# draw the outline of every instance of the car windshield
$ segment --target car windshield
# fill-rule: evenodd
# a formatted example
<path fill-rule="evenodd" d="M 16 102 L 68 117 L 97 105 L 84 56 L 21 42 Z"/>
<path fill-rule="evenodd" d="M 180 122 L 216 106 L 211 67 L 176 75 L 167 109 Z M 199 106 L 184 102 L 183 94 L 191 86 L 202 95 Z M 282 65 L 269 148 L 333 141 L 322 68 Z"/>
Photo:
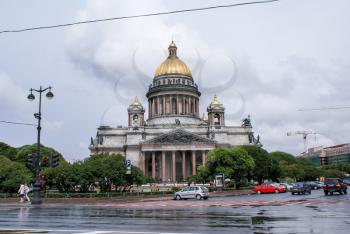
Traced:
<path fill-rule="evenodd" d="M 303 187 L 304 185 L 304 183 L 302 182 L 298 182 L 293 185 L 296 187 Z"/>
<path fill-rule="evenodd" d="M 335 179 L 325 179 L 325 182 L 323 183 L 328 184 L 334 184 L 338 183 L 338 179 L 334 178 Z"/>

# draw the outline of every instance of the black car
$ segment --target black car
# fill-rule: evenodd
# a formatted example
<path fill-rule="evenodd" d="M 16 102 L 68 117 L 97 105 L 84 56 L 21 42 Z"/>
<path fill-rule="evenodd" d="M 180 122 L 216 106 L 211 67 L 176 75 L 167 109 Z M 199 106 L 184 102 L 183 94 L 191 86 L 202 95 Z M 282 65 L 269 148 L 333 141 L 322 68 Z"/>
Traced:
<path fill-rule="evenodd" d="M 322 189 L 322 185 L 314 181 L 310 181 L 306 183 L 311 187 L 311 189 L 315 190 Z"/>
<path fill-rule="evenodd" d="M 334 192 L 338 192 L 340 194 L 347 194 L 347 186 L 341 179 L 337 178 L 325 178 L 324 183 L 323 189 L 325 195 L 329 195 L 327 194 L 333 195 Z"/>
<path fill-rule="evenodd" d="M 311 194 L 311 187 L 308 183 L 304 182 L 296 182 L 298 183 L 294 183 L 292 189 L 291 187 L 290 191 L 292 195 L 297 194 L 307 194 L 305 193 Z"/>

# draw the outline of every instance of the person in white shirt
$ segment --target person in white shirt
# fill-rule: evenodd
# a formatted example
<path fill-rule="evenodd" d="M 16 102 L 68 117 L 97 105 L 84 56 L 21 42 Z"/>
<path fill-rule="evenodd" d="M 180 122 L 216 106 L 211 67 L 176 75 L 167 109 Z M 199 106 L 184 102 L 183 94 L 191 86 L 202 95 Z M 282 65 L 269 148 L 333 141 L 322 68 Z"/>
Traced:
<path fill-rule="evenodd" d="M 29 197 L 28 196 L 29 191 L 30 193 L 30 189 L 27 185 L 26 183 L 24 186 L 24 197 L 29 203 L 31 201 Z"/>
<path fill-rule="evenodd" d="M 25 194 L 25 186 L 23 182 L 22 184 L 21 182 L 20 187 L 18 191 L 19 196 L 20 194 L 20 201 L 21 203 L 24 202 Z"/>

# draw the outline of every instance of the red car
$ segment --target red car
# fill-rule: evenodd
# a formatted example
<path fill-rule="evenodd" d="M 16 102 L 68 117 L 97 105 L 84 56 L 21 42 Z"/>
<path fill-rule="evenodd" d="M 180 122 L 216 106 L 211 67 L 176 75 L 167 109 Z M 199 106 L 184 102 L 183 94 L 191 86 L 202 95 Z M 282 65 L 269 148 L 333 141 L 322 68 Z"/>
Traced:
<path fill-rule="evenodd" d="M 253 190 L 255 192 L 258 194 L 265 193 L 282 193 L 286 192 L 286 191 L 285 187 L 281 186 L 277 185 L 279 184 L 264 183 L 263 184 L 255 186 Z"/>

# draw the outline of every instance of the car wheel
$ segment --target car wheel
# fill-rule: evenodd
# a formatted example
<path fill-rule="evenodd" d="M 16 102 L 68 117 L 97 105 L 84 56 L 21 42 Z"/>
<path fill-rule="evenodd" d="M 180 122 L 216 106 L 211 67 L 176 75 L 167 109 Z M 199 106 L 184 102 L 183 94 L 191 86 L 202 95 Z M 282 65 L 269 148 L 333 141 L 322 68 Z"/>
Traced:
<path fill-rule="evenodd" d="M 311 191 L 308 191 L 308 194 L 311 195 Z"/>
<path fill-rule="evenodd" d="M 344 194 L 347 194 L 347 190 L 344 190 Z"/>
<path fill-rule="evenodd" d="M 180 195 L 176 195 L 175 199 L 177 200 L 181 200 L 181 199 Z"/>
<path fill-rule="evenodd" d="M 201 195 L 197 194 L 199 195 L 196 195 L 196 199 L 199 200 L 203 199 L 202 198 Z"/>
<path fill-rule="evenodd" d="M 341 191 L 340 189 L 339 194 L 342 195 L 343 193 L 342 189 Z"/>
<path fill-rule="evenodd" d="M 305 191 L 301 193 L 303 194 L 304 195 L 305 195 Z"/>
<path fill-rule="evenodd" d="M 296 193 L 293 192 L 290 194 L 294 195 Z"/>
<path fill-rule="evenodd" d="M 261 194 L 261 191 L 259 190 L 258 189 L 257 194 Z"/>
<path fill-rule="evenodd" d="M 330 192 L 330 195 L 333 195 L 333 192 Z"/>
<path fill-rule="evenodd" d="M 324 193 L 326 197 L 328 194 L 329 193 L 325 191 Z"/>
<path fill-rule="evenodd" d="M 275 191 L 276 194 L 280 192 L 279 191 L 277 188 Z"/>

